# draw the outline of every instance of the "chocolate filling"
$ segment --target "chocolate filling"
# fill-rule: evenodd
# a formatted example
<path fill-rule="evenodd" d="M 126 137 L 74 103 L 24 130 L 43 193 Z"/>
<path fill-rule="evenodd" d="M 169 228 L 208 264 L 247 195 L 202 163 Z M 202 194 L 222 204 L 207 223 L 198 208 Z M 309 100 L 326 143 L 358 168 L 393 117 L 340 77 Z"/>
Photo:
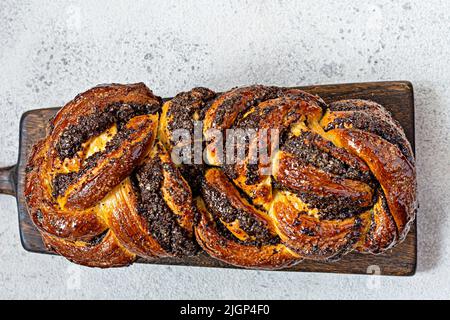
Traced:
<path fill-rule="evenodd" d="M 246 245 L 255 245 L 260 246 L 270 244 L 276 244 L 280 242 L 279 236 L 272 235 L 267 227 L 259 220 L 247 212 L 232 205 L 226 195 L 220 192 L 210 185 L 205 181 L 202 182 L 202 195 L 207 209 L 213 216 L 218 226 L 223 226 L 217 230 L 224 236 L 231 240 L 239 242 Z M 234 237 L 230 231 L 218 220 L 220 219 L 228 223 L 238 220 L 241 229 L 245 231 L 249 235 L 255 237 L 255 240 L 249 241 L 242 241 Z"/>
<path fill-rule="evenodd" d="M 100 244 L 102 241 L 106 236 L 109 231 L 109 229 L 106 230 L 98 235 L 92 238 L 88 243 L 88 245 L 93 246 Z"/>
<path fill-rule="evenodd" d="M 80 170 L 76 172 L 63 173 L 59 173 L 54 176 L 52 183 L 52 195 L 56 198 L 64 195 L 70 185 L 76 182 L 81 177 L 89 172 L 93 168 L 101 161 L 108 158 L 109 154 L 120 147 L 123 141 L 127 140 L 130 135 L 135 132 L 135 129 L 126 129 L 117 133 L 106 145 L 104 150 L 96 152 L 89 157 L 85 159 Z"/>
<path fill-rule="evenodd" d="M 177 129 L 187 129 L 193 134 L 194 127 L 193 122 L 193 117 L 195 113 L 199 113 L 199 121 L 203 120 L 205 112 L 208 107 L 210 102 L 215 96 L 214 92 L 206 88 L 195 88 L 190 91 L 177 94 L 171 101 L 171 105 L 168 110 L 167 115 L 172 117 L 168 123 L 168 130 L 173 131 Z"/>
<path fill-rule="evenodd" d="M 253 185 L 259 182 L 260 182 L 261 178 L 259 172 L 259 168 L 258 164 L 248 164 L 246 167 L 246 179 L 245 183 L 248 185 Z"/>
<path fill-rule="evenodd" d="M 179 169 L 180 172 L 183 177 L 189 185 L 191 189 L 193 197 L 195 197 L 200 194 L 201 185 L 203 177 L 205 170 L 205 166 L 203 165 L 198 165 L 194 164 L 190 165 L 185 165 L 183 164 Z"/>
<path fill-rule="evenodd" d="M 60 159 L 71 158 L 81 149 L 82 144 L 90 138 L 100 134 L 113 124 L 117 123 L 119 131 L 132 118 L 136 116 L 153 113 L 159 110 L 160 104 L 156 103 L 141 105 L 116 102 L 109 105 L 100 113 L 95 113 L 80 117 L 78 123 L 69 125 L 62 133 L 56 145 L 56 150 Z"/>
<path fill-rule="evenodd" d="M 216 95 L 214 92 L 206 88 L 195 88 L 190 91 L 177 94 L 171 101 L 171 105 L 166 115 L 171 118 L 167 125 L 167 129 L 172 132 L 178 129 L 188 129 L 191 136 L 191 150 L 194 151 L 194 115 L 197 113 L 199 117 L 197 121 L 202 121 L 204 118 L 206 110 L 208 109 L 212 100 Z M 202 178 L 205 168 L 204 164 L 194 164 L 194 154 L 192 151 L 191 160 L 191 164 L 184 164 L 179 168 L 182 175 L 191 187 L 194 196 L 199 194 L 200 186 Z M 203 141 L 202 149 L 203 151 L 204 143 Z M 175 141 L 171 141 L 172 143 L 176 143 Z"/>
<path fill-rule="evenodd" d="M 313 132 L 308 131 L 302 132 L 300 136 L 289 136 L 282 144 L 281 150 L 293 154 L 298 159 L 306 165 L 312 165 L 321 170 L 343 178 L 361 181 L 366 183 L 373 188 L 377 187 L 376 183 L 369 171 L 361 171 L 353 167 L 341 160 L 334 157 L 314 144 L 314 139 L 324 139 Z M 351 217 L 368 209 L 367 205 L 362 206 L 364 200 L 354 199 L 345 196 L 325 195 L 320 195 L 310 192 L 300 192 L 297 190 L 290 190 L 298 195 L 302 201 L 306 203 L 310 208 L 315 208 L 319 209 L 318 215 L 323 219 L 343 219 Z M 287 187 L 276 184 L 275 187 L 283 189 Z M 371 203 L 372 205 L 376 200 L 375 195 Z"/>
<path fill-rule="evenodd" d="M 330 111 L 355 111 L 353 112 L 349 112 L 345 118 L 336 118 L 333 122 L 329 123 L 325 129 L 327 131 L 336 128 L 344 128 L 349 125 L 356 128 L 378 135 L 389 142 L 396 145 L 407 159 L 412 163 L 414 162 L 414 158 L 402 132 L 399 128 L 401 128 L 397 121 L 391 117 L 389 112 L 373 102 L 356 100 L 348 100 L 344 101 L 339 101 L 330 105 Z"/>
<path fill-rule="evenodd" d="M 310 131 L 302 132 L 301 136 L 291 136 L 281 143 L 281 150 L 293 154 L 304 163 L 313 165 L 319 169 L 348 179 L 359 180 L 365 182 L 369 182 L 373 181 L 373 178 L 369 172 L 363 172 L 336 158 L 325 151 L 318 148 L 314 143 L 314 139 L 323 139 L 317 134 Z"/>
<path fill-rule="evenodd" d="M 252 86 L 254 87 L 236 89 L 233 93 L 226 98 L 224 100 L 220 105 L 220 108 L 217 109 L 213 121 L 212 125 L 214 128 L 221 127 L 225 119 L 236 111 L 236 106 L 242 103 L 242 93 L 253 90 L 254 92 L 254 98 L 247 102 L 245 106 L 238 114 L 236 118 L 236 123 L 239 121 L 240 117 L 244 114 L 246 110 L 266 100 L 276 98 L 279 94 L 280 89 L 275 87 L 257 86 Z"/>
<path fill-rule="evenodd" d="M 301 200 L 307 204 L 311 208 L 315 208 L 319 209 L 318 215 L 322 219 L 329 220 L 340 219 L 344 219 L 352 217 L 367 210 L 370 206 L 361 207 L 362 200 L 356 200 L 345 197 L 339 197 L 332 195 L 322 196 L 312 193 L 301 192 L 293 191 L 299 196 Z M 376 201 L 375 196 L 371 203 L 373 203 Z"/>
<path fill-rule="evenodd" d="M 65 192 L 70 185 L 79 177 L 79 173 L 77 172 L 72 172 L 68 173 L 59 173 L 54 176 L 52 183 L 52 194 L 54 198 L 64 195 Z"/>
<path fill-rule="evenodd" d="M 261 91 L 257 98 L 247 103 L 246 108 L 239 113 L 232 128 L 239 129 L 254 129 L 257 133 L 269 113 L 278 112 L 277 106 L 269 105 L 263 108 L 261 107 L 256 111 L 249 114 L 244 118 L 242 117 L 250 107 L 258 105 L 260 103 L 271 99 L 282 98 L 280 105 L 288 103 L 292 100 L 303 100 L 309 103 L 319 105 L 322 109 L 326 108 L 326 104 L 321 99 L 301 91 L 290 91 L 283 88 L 269 87 L 261 87 L 257 86 L 256 89 Z M 245 183 L 248 185 L 253 185 L 261 181 L 258 164 L 247 164 L 245 170 L 246 179 Z M 239 175 L 234 165 L 225 165 L 224 171 L 231 179 L 235 179 Z M 285 117 L 290 119 L 290 124 L 298 119 L 300 115 L 295 108 L 291 108 Z M 225 102 L 220 106 L 225 105 L 224 110 L 219 110 L 223 113 L 228 109 L 232 109 L 232 105 L 237 102 L 231 98 Z M 250 141 L 247 135 L 244 140 L 245 156 L 248 157 Z M 273 129 L 278 128 L 282 136 L 288 129 L 282 126 L 280 127 L 281 123 L 273 123 Z M 267 145 L 270 146 L 270 136 L 267 136 L 268 141 Z M 258 154 L 255 159 L 259 159 Z"/>
<path fill-rule="evenodd" d="M 175 214 L 170 209 L 164 200 L 160 190 L 163 182 L 163 167 L 159 160 L 153 159 L 137 169 L 133 182 L 135 188 L 137 192 L 139 200 L 139 214 L 143 216 L 146 220 L 151 234 L 158 242 L 164 250 L 176 256 L 194 255 L 197 251 L 198 247 L 194 241 L 188 236 L 186 231 L 178 224 Z"/>

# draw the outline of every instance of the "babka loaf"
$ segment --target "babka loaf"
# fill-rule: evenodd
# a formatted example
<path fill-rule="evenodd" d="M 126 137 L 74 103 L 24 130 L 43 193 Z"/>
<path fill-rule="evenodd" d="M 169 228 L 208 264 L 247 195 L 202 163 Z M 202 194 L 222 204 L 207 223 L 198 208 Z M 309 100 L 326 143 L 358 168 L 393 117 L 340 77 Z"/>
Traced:
<path fill-rule="evenodd" d="M 212 257 L 238 267 L 268 269 L 286 268 L 307 259 L 332 261 L 353 250 L 375 254 L 383 252 L 403 240 L 416 213 L 416 178 L 413 151 L 399 123 L 379 103 L 363 100 L 343 100 L 327 104 L 319 97 L 298 89 L 258 85 L 238 88 L 220 94 L 205 88 L 195 88 L 165 101 L 155 95 L 142 83 L 126 85 L 114 84 L 97 86 L 77 96 L 62 108 L 50 122 L 46 137 L 34 146 L 27 165 L 25 194 L 30 215 L 48 248 L 76 263 L 94 267 L 113 267 L 129 265 L 139 258 L 192 256 L 204 251 Z"/>

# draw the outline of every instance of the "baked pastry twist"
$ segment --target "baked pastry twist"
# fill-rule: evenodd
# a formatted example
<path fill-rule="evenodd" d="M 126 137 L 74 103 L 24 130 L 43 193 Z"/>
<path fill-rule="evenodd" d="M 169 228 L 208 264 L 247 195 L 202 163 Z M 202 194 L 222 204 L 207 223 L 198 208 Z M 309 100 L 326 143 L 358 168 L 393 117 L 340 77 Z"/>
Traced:
<path fill-rule="evenodd" d="M 381 253 L 403 240 L 416 213 L 416 185 L 413 153 L 401 127 L 382 106 L 370 101 L 345 100 L 327 104 L 318 97 L 297 89 L 257 86 L 238 88 L 219 95 L 204 87 L 181 93 L 164 103 L 142 84 L 126 85 L 113 84 L 94 88 L 78 96 L 61 110 L 51 122 L 47 137 L 34 147 L 28 166 L 25 191 L 30 215 L 50 248 L 74 262 L 86 265 L 104 267 L 128 265 L 138 257 L 184 256 L 197 254 L 199 246 L 212 257 L 236 266 L 271 269 L 283 268 L 299 263 L 302 259 L 335 260 L 352 250 L 368 253 Z M 223 147 L 231 139 L 226 133 L 230 130 L 255 133 L 236 142 L 244 152 L 238 162 L 223 157 Z M 174 155 L 185 147 L 205 149 L 204 159 L 195 159 L 195 152 L 188 154 L 189 165 L 175 160 Z M 191 139 L 178 140 L 178 130 L 184 130 Z M 258 147 L 262 140 L 269 148 L 264 155 Z M 201 136 L 195 134 L 199 123 Z"/>
<path fill-rule="evenodd" d="M 35 146 L 28 164 L 25 190 L 29 211 L 33 221 L 40 230 L 44 241 L 48 247 L 74 262 L 90 266 L 107 267 L 127 265 L 133 262 L 137 256 L 146 257 L 183 255 L 196 253 L 197 246 L 193 238 L 194 213 L 190 188 L 173 164 L 169 155 L 157 140 L 158 114 L 162 100 L 154 95 L 143 83 L 131 85 L 116 85 L 98 86 L 78 96 L 64 107 L 51 121 L 47 137 Z"/>

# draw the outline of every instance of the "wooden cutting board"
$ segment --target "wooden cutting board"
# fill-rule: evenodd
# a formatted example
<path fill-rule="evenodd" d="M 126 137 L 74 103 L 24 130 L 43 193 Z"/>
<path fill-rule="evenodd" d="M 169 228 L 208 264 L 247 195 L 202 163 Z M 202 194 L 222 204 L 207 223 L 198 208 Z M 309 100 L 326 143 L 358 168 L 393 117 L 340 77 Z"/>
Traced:
<path fill-rule="evenodd" d="M 31 148 L 35 143 L 45 135 L 45 130 L 48 120 L 57 112 L 59 108 L 50 108 L 29 111 L 23 114 L 20 125 L 20 138 L 19 157 L 17 165 L 6 168 L 0 168 L 0 192 L 16 196 L 18 208 L 20 233 L 23 247 L 26 251 L 41 253 L 50 253 L 44 246 L 38 231 L 32 222 L 27 212 L 25 200 L 23 193 L 26 161 Z M 389 110 L 404 128 L 406 135 L 414 150 L 414 101 L 412 84 L 405 81 L 328 85 L 300 87 L 300 88 L 314 94 L 318 94 L 327 102 L 350 98 L 369 99 L 379 103 Z M 323 262 L 305 261 L 287 270 L 292 271 L 344 273 L 393 275 L 402 276 L 413 275 L 416 269 L 417 255 L 417 242 L 416 223 L 414 223 L 404 242 L 387 252 L 380 255 L 369 255 L 357 253 L 350 253 L 337 262 L 329 263 Z M 213 267 L 231 267 L 204 254 L 191 258 L 169 258 L 149 260 L 141 260 L 138 262 L 145 263 Z M 29 255 L 31 264 L 34 256 Z"/>

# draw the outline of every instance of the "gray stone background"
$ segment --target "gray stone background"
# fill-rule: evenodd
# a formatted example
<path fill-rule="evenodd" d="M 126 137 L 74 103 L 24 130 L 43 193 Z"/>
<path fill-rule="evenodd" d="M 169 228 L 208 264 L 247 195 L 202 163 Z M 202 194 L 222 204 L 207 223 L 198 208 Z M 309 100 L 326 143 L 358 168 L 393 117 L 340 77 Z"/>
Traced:
<path fill-rule="evenodd" d="M 450 1 L 406 1 L 203 1 L 0 1 L 0 165 L 14 164 L 17 156 L 19 119 L 24 110 L 62 105 L 80 92 L 99 83 L 144 81 L 157 95 L 168 96 L 201 84 L 220 91 L 238 85 L 260 83 L 284 86 L 383 80 L 411 80 L 415 87 L 417 156 L 420 208 L 418 217 L 419 233 L 419 259 L 417 275 L 405 278 L 301 273 L 244 271 L 164 266 L 136 265 L 124 269 L 104 270 L 89 269 L 72 265 L 62 258 L 28 253 L 20 245 L 15 200 L 11 197 L 0 195 L 0 298 L 156 298 L 165 299 L 188 298 L 332 298 L 446 298 L 450 297 L 450 116 Z"/>

